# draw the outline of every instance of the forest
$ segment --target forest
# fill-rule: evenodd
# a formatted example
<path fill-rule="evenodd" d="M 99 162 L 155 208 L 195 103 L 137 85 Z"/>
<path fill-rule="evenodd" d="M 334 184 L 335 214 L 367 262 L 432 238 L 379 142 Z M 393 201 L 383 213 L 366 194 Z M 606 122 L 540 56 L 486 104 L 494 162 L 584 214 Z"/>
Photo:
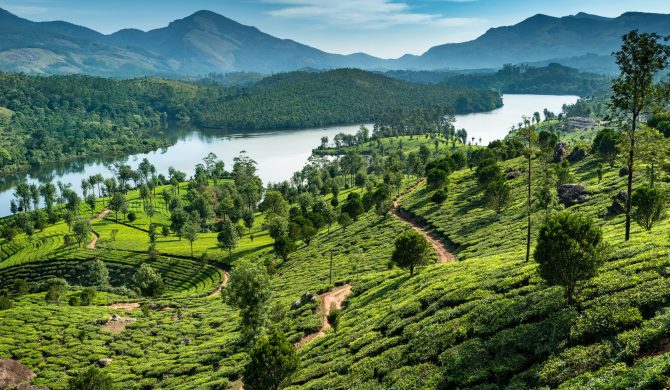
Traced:
<path fill-rule="evenodd" d="M 119 155 L 150 151 L 170 145 L 169 125 L 192 124 L 203 127 L 241 130 L 300 128 L 371 121 L 382 112 L 394 108 L 427 108 L 436 106 L 445 111 L 460 113 L 490 110 L 502 106 L 501 96 L 494 92 L 477 91 L 469 88 L 432 86 L 402 82 L 364 71 L 344 69 L 320 73 L 298 72 L 274 75 L 249 86 L 220 85 L 215 82 L 195 83 L 147 78 L 127 80 L 115 80 L 76 75 L 44 77 L 5 73 L 0 74 L 0 172 L 85 156 Z"/>
<path fill-rule="evenodd" d="M 493 89 L 502 93 L 533 94 L 576 95 L 583 97 L 601 96 L 608 93 L 611 77 L 592 73 L 586 73 L 558 64 L 550 64 L 544 67 L 534 67 L 526 65 L 517 65 L 507 64 L 494 73 L 489 73 L 449 75 L 442 80 L 440 84 L 474 88 L 479 89 Z"/>

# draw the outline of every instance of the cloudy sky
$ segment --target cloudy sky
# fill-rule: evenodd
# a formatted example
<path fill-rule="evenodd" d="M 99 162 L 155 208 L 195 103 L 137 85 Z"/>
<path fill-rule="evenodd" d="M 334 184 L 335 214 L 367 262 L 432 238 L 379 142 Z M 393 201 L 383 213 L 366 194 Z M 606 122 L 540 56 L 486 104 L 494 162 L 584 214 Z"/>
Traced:
<path fill-rule="evenodd" d="M 559 16 L 574 14 L 581 11 L 606 16 L 616 16 L 627 11 L 670 13 L 670 0 L 405 0 L 162 0 L 122 0 L 106 1 L 84 0 L 0 0 L 0 7 L 25 18 L 38 21 L 51 20 L 64 20 L 89 27 L 104 33 L 109 33 L 129 27 L 147 30 L 162 27 L 172 21 L 202 9 L 214 11 L 244 24 L 256 26 L 263 31 L 278 37 L 292 39 L 327 51 L 344 54 L 363 52 L 386 58 L 397 57 L 407 53 L 420 54 L 435 45 L 473 39 L 492 27 L 514 24 L 537 13 Z"/>

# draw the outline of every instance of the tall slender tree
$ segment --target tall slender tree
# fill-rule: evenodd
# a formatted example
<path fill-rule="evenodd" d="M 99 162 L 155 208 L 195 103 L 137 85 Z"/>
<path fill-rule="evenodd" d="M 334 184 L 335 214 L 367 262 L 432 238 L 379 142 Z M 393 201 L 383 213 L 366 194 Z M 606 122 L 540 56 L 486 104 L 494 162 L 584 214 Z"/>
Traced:
<path fill-rule="evenodd" d="M 670 46 L 663 43 L 668 41 L 669 37 L 662 37 L 655 33 L 639 33 L 636 29 L 623 36 L 623 43 L 621 49 L 613 54 L 620 69 L 620 74 L 612 83 L 613 96 L 611 102 L 612 107 L 621 115 L 624 124 L 622 128 L 627 143 L 627 166 L 628 170 L 626 210 L 625 237 L 626 242 L 630 239 L 632 186 L 635 160 L 636 143 L 638 136 L 638 125 L 640 114 L 652 104 L 659 96 L 660 88 L 654 83 L 654 77 L 657 72 L 666 68 L 669 64 L 670 52 Z"/>

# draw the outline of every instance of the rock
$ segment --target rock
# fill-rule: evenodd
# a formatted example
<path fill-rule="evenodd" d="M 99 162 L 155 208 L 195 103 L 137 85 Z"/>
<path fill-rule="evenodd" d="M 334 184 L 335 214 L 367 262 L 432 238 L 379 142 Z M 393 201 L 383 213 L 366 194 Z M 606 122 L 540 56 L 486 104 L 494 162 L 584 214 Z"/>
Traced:
<path fill-rule="evenodd" d="M 38 386 L 24 383 L 15 388 L 15 390 L 50 390 L 46 387 Z"/>
<path fill-rule="evenodd" d="M 569 206 L 585 202 L 588 194 L 586 191 L 584 186 L 580 184 L 565 184 L 558 187 L 557 193 L 560 200 L 564 205 Z"/>
<path fill-rule="evenodd" d="M 97 363 L 100 368 L 103 368 L 108 366 L 114 361 L 110 358 L 102 358 L 98 360 Z"/>
<path fill-rule="evenodd" d="M 36 374 L 24 365 L 16 361 L 8 359 L 0 359 L 0 389 L 11 389 L 16 388 L 23 384 L 28 385 L 36 376 Z"/>
<path fill-rule="evenodd" d="M 291 308 L 292 309 L 296 309 L 308 302 L 311 301 L 315 300 L 315 296 L 313 294 L 309 293 L 305 293 L 297 300 L 292 303 Z"/>
<path fill-rule="evenodd" d="M 505 169 L 505 174 L 507 179 L 514 179 L 520 176 L 521 174 L 521 172 L 519 170 L 509 167 Z"/>
<path fill-rule="evenodd" d="M 608 213 L 611 215 L 619 215 L 625 213 L 625 206 L 627 198 L 627 192 L 623 191 L 619 191 L 619 193 L 612 197 L 612 205 L 608 207 Z"/>
<path fill-rule="evenodd" d="M 184 338 L 182 341 L 183 344 L 188 346 L 189 345 L 191 344 L 192 340 L 189 338 Z"/>
<path fill-rule="evenodd" d="M 558 163 L 562 162 L 564 158 L 568 155 L 568 150 L 567 146 L 564 142 L 560 142 L 555 146 L 554 151 L 554 156 L 552 161 L 556 163 Z"/>
<path fill-rule="evenodd" d="M 588 153 L 582 148 L 578 146 L 574 148 L 567 158 L 569 162 L 574 163 L 578 162 L 582 160 L 588 156 Z"/>
<path fill-rule="evenodd" d="M 629 172 L 628 168 L 626 167 L 622 167 L 619 171 L 619 176 L 622 177 L 627 176 Z"/>

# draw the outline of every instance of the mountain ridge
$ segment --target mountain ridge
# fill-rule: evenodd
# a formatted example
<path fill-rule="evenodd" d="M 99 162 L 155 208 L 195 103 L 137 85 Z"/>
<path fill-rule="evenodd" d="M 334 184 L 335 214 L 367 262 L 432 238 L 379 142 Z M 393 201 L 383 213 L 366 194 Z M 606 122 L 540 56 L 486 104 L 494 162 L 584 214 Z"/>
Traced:
<path fill-rule="evenodd" d="M 330 53 L 290 39 L 282 39 L 209 10 L 202 10 L 171 22 L 167 26 L 146 31 L 128 28 L 106 35 L 89 28 L 63 21 L 35 22 L 21 18 L 0 7 L 0 69 L 35 74 L 61 74 L 78 73 L 117 77 L 158 76 L 177 77 L 242 71 L 266 74 L 304 69 L 360 68 L 370 70 L 425 70 L 499 68 L 506 63 L 544 64 L 554 62 L 591 71 L 612 72 L 613 61 L 610 55 L 619 45 L 621 35 L 635 28 L 670 35 L 670 14 L 627 12 L 615 18 L 603 17 L 582 12 L 562 17 L 536 14 L 514 25 L 493 27 L 477 38 L 466 42 L 437 45 L 420 55 L 407 54 L 395 59 L 382 59 L 360 52 L 346 55 Z"/>

